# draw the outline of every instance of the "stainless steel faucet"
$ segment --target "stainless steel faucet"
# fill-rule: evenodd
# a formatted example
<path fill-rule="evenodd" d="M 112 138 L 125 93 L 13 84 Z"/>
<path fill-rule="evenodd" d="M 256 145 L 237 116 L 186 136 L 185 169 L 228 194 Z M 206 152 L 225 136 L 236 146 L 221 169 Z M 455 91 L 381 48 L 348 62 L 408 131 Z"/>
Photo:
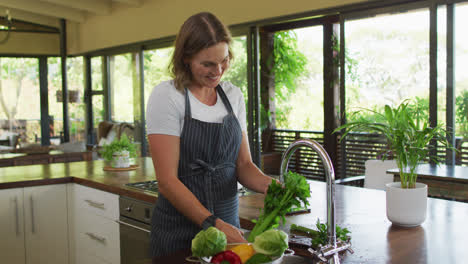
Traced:
<path fill-rule="evenodd" d="M 279 178 L 280 182 L 284 183 L 284 175 L 287 171 L 290 159 L 296 150 L 302 146 L 309 147 L 316 151 L 321 159 L 325 169 L 326 183 L 327 189 L 326 193 L 327 197 L 327 228 L 328 244 L 319 250 L 315 251 L 310 248 L 309 251 L 323 261 L 335 264 L 340 264 L 339 256 L 339 252 L 347 249 L 351 251 L 349 243 L 344 242 L 337 246 L 336 231 L 335 206 L 335 174 L 332 162 L 329 156 L 323 147 L 316 141 L 308 139 L 300 139 L 293 142 L 285 151 L 282 156 L 280 171 L 280 176 Z M 331 258 L 326 258 L 332 256 Z"/>

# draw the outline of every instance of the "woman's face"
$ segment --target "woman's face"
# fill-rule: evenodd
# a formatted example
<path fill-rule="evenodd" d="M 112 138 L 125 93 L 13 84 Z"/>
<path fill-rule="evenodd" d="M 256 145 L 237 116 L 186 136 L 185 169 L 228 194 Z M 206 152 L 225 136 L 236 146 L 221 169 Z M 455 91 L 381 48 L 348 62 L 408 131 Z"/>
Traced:
<path fill-rule="evenodd" d="M 229 66 L 229 53 L 228 44 L 225 42 L 221 42 L 217 44 L 208 48 L 202 50 L 196 54 L 190 59 L 188 61 L 192 74 L 193 79 L 191 85 L 196 86 L 202 88 L 215 88 L 218 84 L 222 76 L 225 71 Z"/>

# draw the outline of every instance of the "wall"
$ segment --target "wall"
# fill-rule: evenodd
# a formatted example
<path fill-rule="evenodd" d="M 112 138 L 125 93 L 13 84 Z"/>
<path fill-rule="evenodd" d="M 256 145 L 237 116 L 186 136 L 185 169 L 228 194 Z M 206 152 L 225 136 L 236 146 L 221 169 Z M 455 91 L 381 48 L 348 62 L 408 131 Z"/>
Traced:
<path fill-rule="evenodd" d="M 234 1 L 202 0 L 191 1 L 183 0 L 144 0 L 142 7 L 131 7 L 120 4 L 113 5 L 111 16 L 89 16 L 85 22 L 78 25 L 69 25 L 68 30 L 68 54 L 74 54 L 143 41 L 175 35 L 184 20 L 193 14 L 202 11 L 209 11 L 214 13 L 227 25 L 231 25 L 304 12 L 361 2 L 365 0 L 297 0 L 289 1 L 267 0 L 238 0 Z"/>
<path fill-rule="evenodd" d="M 0 54 L 21 54 L 44 55 L 60 55 L 60 47 L 59 34 L 33 33 L 15 32 L 11 32 L 9 40 L 4 44 L 0 44 Z M 4 38 L 3 37 L 5 33 L 1 33 L 0 38 Z"/>

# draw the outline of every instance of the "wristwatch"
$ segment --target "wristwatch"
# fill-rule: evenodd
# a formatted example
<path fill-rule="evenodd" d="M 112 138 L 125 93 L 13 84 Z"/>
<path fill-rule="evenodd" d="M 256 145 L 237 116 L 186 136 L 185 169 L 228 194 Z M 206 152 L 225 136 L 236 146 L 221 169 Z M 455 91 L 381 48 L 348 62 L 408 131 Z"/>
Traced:
<path fill-rule="evenodd" d="M 204 230 L 208 229 L 208 228 L 213 226 L 214 228 L 215 226 L 216 219 L 218 219 L 219 218 L 214 215 L 212 215 L 208 216 L 202 223 L 201 226 L 203 229 Z"/>

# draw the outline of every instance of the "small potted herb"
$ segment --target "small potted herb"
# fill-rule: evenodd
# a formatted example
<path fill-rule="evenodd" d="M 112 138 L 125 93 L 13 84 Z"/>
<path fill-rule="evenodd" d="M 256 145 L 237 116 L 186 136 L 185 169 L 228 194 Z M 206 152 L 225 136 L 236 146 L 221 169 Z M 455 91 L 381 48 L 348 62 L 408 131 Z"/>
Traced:
<path fill-rule="evenodd" d="M 130 158 L 134 158 L 136 155 L 136 147 L 127 136 L 124 132 L 120 138 L 115 140 L 110 143 L 103 146 L 100 152 L 101 156 L 107 161 L 111 161 L 111 166 L 115 168 L 126 168 L 130 167 Z"/>

